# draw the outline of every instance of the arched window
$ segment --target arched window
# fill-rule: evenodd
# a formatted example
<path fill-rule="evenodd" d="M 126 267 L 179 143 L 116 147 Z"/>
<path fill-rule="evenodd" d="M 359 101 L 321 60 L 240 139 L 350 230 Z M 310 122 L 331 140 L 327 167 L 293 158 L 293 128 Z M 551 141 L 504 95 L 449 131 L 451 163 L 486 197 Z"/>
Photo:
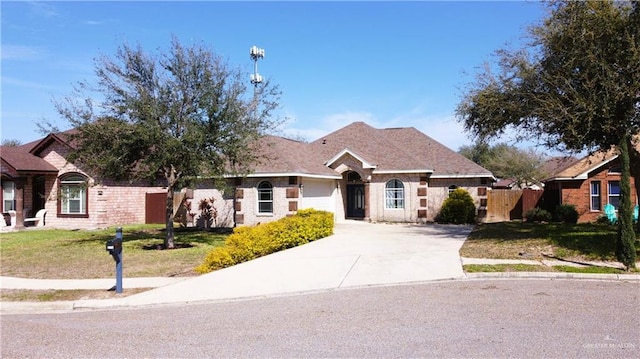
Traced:
<path fill-rule="evenodd" d="M 347 182 L 351 182 L 349 183 L 356 182 L 362 182 L 361 176 L 356 172 L 354 171 L 350 171 L 347 175 Z"/>
<path fill-rule="evenodd" d="M 83 175 L 77 174 L 70 174 L 60 178 L 59 182 L 60 186 L 60 194 L 58 198 L 58 202 L 59 214 L 64 215 L 87 215 L 87 201 L 88 203 L 87 179 Z"/>
<path fill-rule="evenodd" d="M 266 181 L 263 181 L 258 184 L 257 190 L 258 192 L 258 214 L 269 214 L 273 213 L 273 188 L 270 182 Z"/>
<path fill-rule="evenodd" d="M 390 209 L 404 209 L 404 186 L 401 181 L 396 179 L 392 179 L 386 183 L 385 190 L 385 208 Z"/>

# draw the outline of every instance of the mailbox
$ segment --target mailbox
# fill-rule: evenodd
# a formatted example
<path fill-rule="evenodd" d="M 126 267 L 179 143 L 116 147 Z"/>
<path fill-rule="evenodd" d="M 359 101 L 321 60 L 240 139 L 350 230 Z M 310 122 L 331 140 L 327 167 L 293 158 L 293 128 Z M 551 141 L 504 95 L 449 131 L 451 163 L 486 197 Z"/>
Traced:
<path fill-rule="evenodd" d="M 122 243 L 123 239 L 122 232 L 122 228 L 120 227 L 116 229 L 116 237 L 107 241 L 105 246 L 106 250 L 113 258 L 116 263 L 116 285 L 112 289 L 118 293 L 122 293 Z"/>
<path fill-rule="evenodd" d="M 121 259 L 120 255 L 122 252 L 122 237 L 121 228 L 117 228 L 121 231 L 117 232 L 116 233 L 116 237 L 107 241 L 106 244 L 106 249 L 113 258 L 116 263 L 119 263 Z"/>

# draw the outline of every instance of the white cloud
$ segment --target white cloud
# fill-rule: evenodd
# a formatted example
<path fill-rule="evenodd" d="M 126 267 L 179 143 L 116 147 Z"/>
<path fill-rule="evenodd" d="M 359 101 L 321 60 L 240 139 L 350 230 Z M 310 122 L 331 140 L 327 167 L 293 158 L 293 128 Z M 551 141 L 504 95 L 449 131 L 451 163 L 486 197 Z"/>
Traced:
<path fill-rule="evenodd" d="M 45 18 L 51 18 L 59 16 L 58 11 L 49 3 L 40 2 L 36 1 L 29 1 L 28 3 L 31 9 L 32 13 Z"/>
<path fill-rule="evenodd" d="M 13 45 L 3 44 L 1 50 L 1 60 L 31 60 L 36 59 L 40 57 L 42 53 L 41 49 L 37 47 L 28 46 L 24 45 Z"/>
<path fill-rule="evenodd" d="M 86 20 L 83 22 L 85 25 L 89 25 L 96 26 L 105 24 L 105 21 L 90 20 Z"/>
<path fill-rule="evenodd" d="M 2 83 L 4 87 L 8 85 L 22 88 L 32 90 L 45 90 L 50 91 L 54 90 L 59 91 L 65 88 L 58 86 L 54 86 L 39 82 L 28 81 L 14 78 L 10 77 L 2 77 Z"/>
<path fill-rule="evenodd" d="M 318 139 L 325 135 L 350 124 L 354 122 L 362 121 L 374 127 L 382 127 L 383 125 L 377 120 L 373 114 L 366 112 L 358 112 L 346 111 L 325 116 L 318 121 L 312 124 L 305 122 L 298 121 L 295 115 L 288 114 L 289 121 L 284 126 L 284 132 L 292 137 L 301 138 L 311 141 Z"/>

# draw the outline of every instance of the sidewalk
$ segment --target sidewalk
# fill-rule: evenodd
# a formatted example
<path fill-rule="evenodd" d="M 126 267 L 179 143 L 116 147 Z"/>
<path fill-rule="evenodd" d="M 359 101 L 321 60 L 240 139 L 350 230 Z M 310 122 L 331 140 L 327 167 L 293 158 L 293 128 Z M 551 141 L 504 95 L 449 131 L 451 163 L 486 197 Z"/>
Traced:
<path fill-rule="evenodd" d="M 115 278 L 107 279 L 31 279 L 0 276 L 0 288 L 5 289 L 45 290 L 106 290 L 115 285 Z M 128 288 L 156 288 L 177 283 L 181 281 L 189 279 L 191 277 L 149 277 L 147 278 L 123 278 L 123 287 Z"/>

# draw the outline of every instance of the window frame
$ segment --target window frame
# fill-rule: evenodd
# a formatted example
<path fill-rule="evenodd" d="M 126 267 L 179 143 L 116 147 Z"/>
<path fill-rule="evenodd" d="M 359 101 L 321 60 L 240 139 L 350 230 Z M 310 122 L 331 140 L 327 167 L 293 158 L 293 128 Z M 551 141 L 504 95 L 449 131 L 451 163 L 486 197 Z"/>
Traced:
<path fill-rule="evenodd" d="M 385 183 L 385 209 L 405 209 L 405 184 L 400 180 L 395 178 L 390 180 Z M 391 184 L 394 187 L 390 187 Z"/>
<path fill-rule="evenodd" d="M 613 205 L 616 211 L 618 211 L 620 203 L 621 194 L 620 181 L 616 180 L 614 181 L 608 181 L 608 189 L 607 187 L 608 193 L 607 191 L 608 199 L 608 203 Z M 616 185 L 617 183 L 618 193 L 616 194 L 612 194 L 611 185 L 615 183 Z M 616 204 L 612 203 L 612 198 L 616 198 Z"/>
<path fill-rule="evenodd" d="M 5 213 L 11 210 L 16 210 L 16 185 L 14 181 L 3 181 L 2 184 L 2 212 Z M 7 200 L 7 192 L 4 192 L 9 188 L 7 187 L 11 187 L 11 198 Z M 7 201 L 11 201 L 11 208 L 7 209 L 6 205 Z M 10 184 L 10 186 L 7 185 Z"/>
<path fill-rule="evenodd" d="M 274 213 L 273 185 L 269 181 L 265 180 L 258 183 L 256 187 L 257 193 L 256 202 L 257 200 L 257 215 L 273 215 Z M 262 204 L 270 204 L 270 211 L 262 211 Z M 261 198 L 263 194 L 268 194 L 269 199 L 263 199 Z"/>
<path fill-rule="evenodd" d="M 69 173 L 58 178 L 57 216 L 63 218 L 89 218 L 89 193 L 87 184 L 88 182 L 88 178 L 82 174 L 76 173 Z M 75 201 L 79 201 L 79 212 L 70 212 L 71 206 L 68 199 L 65 199 L 65 191 L 75 187 L 80 187 L 79 195 L 71 199 Z"/>
<path fill-rule="evenodd" d="M 590 184 L 590 211 L 593 211 L 598 212 L 602 211 L 602 190 L 601 181 L 591 181 Z M 594 185 L 597 185 L 597 193 L 594 193 Z M 594 200 L 597 199 L 597 209 L 594 205 Z"/>

